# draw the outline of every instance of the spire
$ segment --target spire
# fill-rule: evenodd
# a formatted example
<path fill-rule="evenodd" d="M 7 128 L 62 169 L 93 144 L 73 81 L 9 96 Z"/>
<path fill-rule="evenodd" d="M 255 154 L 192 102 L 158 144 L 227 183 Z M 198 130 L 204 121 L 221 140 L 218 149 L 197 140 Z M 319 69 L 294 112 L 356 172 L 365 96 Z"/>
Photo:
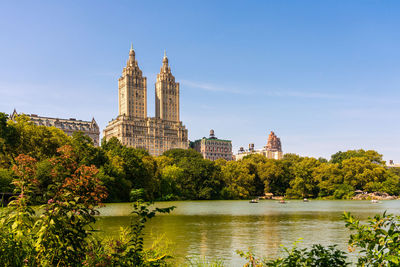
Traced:
<path fill-rule="evenodd" d="M 129 54 L 129 60 L 131 64 L 134 64 L 135 60 L 135 53 L 133 49 L 133 43 L 131 43 L 131 46 Z"/>
<path fill-rule="evenodd" d="M 168 67 L 168 59 L 166 55 L 166 50 L 164 50 L 163 65 L 167 65 Z"/>

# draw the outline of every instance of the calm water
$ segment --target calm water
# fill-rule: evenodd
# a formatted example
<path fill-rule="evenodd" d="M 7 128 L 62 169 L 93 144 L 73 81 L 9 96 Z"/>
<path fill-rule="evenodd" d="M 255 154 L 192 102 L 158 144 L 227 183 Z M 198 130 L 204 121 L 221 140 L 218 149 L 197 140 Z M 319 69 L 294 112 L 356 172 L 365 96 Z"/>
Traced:
<path fill-rule="evenodd" d="M 280 204 L 276 201 L 266 200 L 253 205 L 246 201 L 184 201 L 155 203 L 159 208 L 173 205 L 177 207 L 170 215 L 158 215 L 148 223 L 146 230 L 146 242 L 148 246 L 156 237 L 164 234 L 167 239 L 173 242 L 173 247 L 178 258 L 183 258 L 187 256 L 198 256 L 212 258 L 224 259 L 227 266 L 243 266 L 244 261 L 234 252 L 238 250 L 247 250 L 251 248 L 257 255 L 274 256 L 279 254 L 281 244 L 289 246 L 295 241 L 302 237 L 302 242 L 299 246 L 303 247 L 314 243 L 329 244 L 337 244 L 342 249 L 347 250 L 349 231 L 344 228 L 344 223 L 341 219 L 343 211 L 349 211 L 364 220 L 368 217 L 386 210 L 390 213 L 400 214 L 400 200 L 384 201 L 378 204 L 372 204 L 368 201 L 330 201 L 324 200 L 305 203 L 301 201 L 290 201 L 286 204 Z M 130 221 L 131 203 L 118 203 L 116 204 L 108 204 L 100 210 L 100 218 L 96 226 L 103 231 L 104 235 L 117 235 L 121 226 L 128 226 Z"/>

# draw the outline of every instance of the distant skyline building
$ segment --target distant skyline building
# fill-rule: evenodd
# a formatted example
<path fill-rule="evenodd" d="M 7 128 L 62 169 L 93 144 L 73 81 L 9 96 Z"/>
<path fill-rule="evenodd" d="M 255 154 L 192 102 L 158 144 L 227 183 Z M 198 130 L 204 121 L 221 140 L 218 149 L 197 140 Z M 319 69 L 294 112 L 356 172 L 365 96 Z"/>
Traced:
<path fill-rule="evenodd" d="M 165 51 L 162 62 L 162 66 L 156 80 L 155 87 L 155 117 L 147 117 L 147 78 L 142 73 L 135 58 L 135 53 L 132 46 L 131 47 L 127 63 L 123 70 L 118 82 L 119 88 L 119 112 L 117 118 L 109 122 L 103 133 L 104 137 L 107 141 L 114 137 L 118 138 L 122 144 L 131 147 L 146 149 L 152 156 L 158 156 L 169 149 L 178 148 L 187 149 L 189 144 L 188 141 L 188 131 L 180 120 L 179 85 L 172 74 Z"/>
<path fill-rule="evenodd" d="M 228 161 L 233 160 L 232 148 L 232 144 L 231 140 L 227 140 L 219 139 L 215 136 L 214 130 L 211 129 L 210 132 L 209 138 L 204 137 L 201 139 L 197 140 L 192 143 L 192 147 L 197 151 L 203 155 L 203 158 L 211 160 L 216 160 L 221 158 Z"/>
<path fill-rule="evenodd" d="M 259 154 L 264 156 L 270 159 L 276 159 L 278 160 L 283 158 L 283 155 L 281 142 L 280 138 L 277 137 L 273 131 L 271 131 L 268 137 L 267 145 L 261 149 L 259 150 L 255 150 L 254 145 L 253 143 L 249 144 L 249 148 L 250 149 L 246 150 L 242 147 L 240 147 L 240 148 L 237 155 L 235 155 L 235 160 L 240 160 L 244 157 L 248 155 L 255 154 Z"/>
<path fill-rule="evenodd" d="M 15 117 L 22 114 L 28 116 L 31 122 L 38 126 L 42 126 L 55 127 L 65 132 L 68 136 L 72 136 L 73 133 L 80 131 L 92 139 L 95 146 L 99 146 L 100 140 L 100 131 L 96 121 L 93 117 L 91 121 L 78 120 L 74 118 L 65 119 L 39 116 L 36 114 L 24 114 L 25 113 L 18 114 L 15 108 L 10 117 L 11 121 L 15 119 Z"/>

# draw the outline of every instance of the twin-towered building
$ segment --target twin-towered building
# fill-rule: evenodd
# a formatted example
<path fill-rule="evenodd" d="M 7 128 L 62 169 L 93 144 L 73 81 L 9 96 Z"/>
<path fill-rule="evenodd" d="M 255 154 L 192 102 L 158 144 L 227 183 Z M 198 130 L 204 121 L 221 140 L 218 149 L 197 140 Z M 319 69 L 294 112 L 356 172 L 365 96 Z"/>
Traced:
<path fill-rule="evenodd" d="M 147 80 L 138 65 L 133 47 L 131 47 L 126 65 L 118 82 L 118 116 L 109 123 L 103 132 L 103 136 L 107 141 L 116 136 L 124 146 L 146 149 L 152 156 L 158 156 L 168 150 L 176 148 L 187 149 L 189 145 L 188 138 L 188 131 L 180 120 L 179 83 L 176 82 L 169 65 L 168 59 L 165 53 L 162 62 L 160 72 L 157 76 L 155 84 L 155 117 L 147 117 Z M 254 150 L 254 144 L 250 144 L 248 150 L 240 149 L 238 154 L 233 157 L 231 140 L 219 139 L 215 137 L 214 130 L 210 130 L 210 137 L 194 141 L 191 146 L 203 155 L 204 159 L 216 160 L 221 158 L 229 161 L 233 159 L 239 160 L 249 154 L 261 154 L 268 158 L 281 159 L 282 155 L 281 141 L 272 131 L 269 135 L 267 145 L 261 150 Z M 94 118 L 90 121 L 84 121 L 73 119 L 66 119 L 43 117 L 32 114 L 29 116 L 32 122 L 38 125 L 53 126 L 59 128 L 69 135 L 76 131 L 81 131 L 92 139 L 95 145 L 99 145 L 99 128 Z M 17 114 L 15 110 L 10 119 L 13 119 Z"/>
<path fill-rule="evenodd" d="M 118 138 L 122 144 L 131 147 L 146 149 L 151 155 L 157 156 L 170 149 L 177 148 L 187 149 L 189 144 L 188 139 L 188 131 L 180 120 L 179 90 L 179 86 L 171 72 L 167 56 L 164 54 L 161 70 L 157 77 L 155 85 L 155 117 L 147 117 L 147 80 L 140 69 L 137 62 L 133 48 L 131 47 L 126 67 L 123 68 L 122 75 L 119 79 L 119 112 L 117 118 L 109 122 L 103 133 L 105 139 L 108 140 L 113 137 Z"/>

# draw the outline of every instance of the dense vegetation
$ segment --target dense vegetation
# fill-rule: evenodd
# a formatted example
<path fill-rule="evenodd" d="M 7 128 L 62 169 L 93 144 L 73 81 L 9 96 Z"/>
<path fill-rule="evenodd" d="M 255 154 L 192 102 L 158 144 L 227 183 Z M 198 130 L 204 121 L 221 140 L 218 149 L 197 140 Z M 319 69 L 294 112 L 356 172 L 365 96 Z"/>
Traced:
<path fill-rule="evenodd" d="M 78 162 L 79 157 L 68 144 L 56 150 L 58 154 L 48 160 L 50 164 L 48 177 L 50 185 L 44 199 L 45 201 L 38 215 L 32 207 L 35 200 L 35 192 L 39 189 L 40 183 L 37 179 L 38 165 L 35 159 L 27 155 L 22 154 L 16 157 L 12 168 L 15 175 L 12 181 L 17 196 L 10 202 L 7 208 L 0 210 L 0 263 L 5 266 L 176 266 L 176 262 L 171 261 L 173 255 L 167 246 L 163 246 L 157 243 L 148 249 L 144 249 L 143 232 L 146 222 L 157 214 L 170 212 L 174 207 L 150 209 L 150 203 L 144 203 L 142 199 L 142 190 L 133 190 L 131 196 L 134 201 L 132 223 L 128 229 L 122 230 L 119 238 L 103 239 L 93 234 L 93 226 L 96 220 L 96 209 L 108 195 L 98 176 L 98 169 L 93 165 L 89 167 Z M 349 250 L 353 251 L 357 248 L 362 252 L 358 256 L 357 266 L 400 266 L 400 216 L 386 215 L 377 215 L 366 224 L 361 223 L 350 214 L 344 213 L 345 224 L 352 232 L 349 241 Z M 286 254 L 278 258 L 258 258 L 250 252 L 237 252 L 248 261 L 244 266 L 350 266 L 348 253 L 337 249 L 334 245 L 326 247 L 316 244 L 309 248 L 299 249 L 295 246 L 291 249 L 285 249 Z M 223 262 L 197 262 L 189 261 L 185 266 L 223 266 Z"/>
<path fill-rule="evenodd" d="M 145 250 L 143 240 L 143 231 L 145 223 L 158 213 L 168 213 L 173 207 L 161 209 L 157 208 L 151 210 L 148 203 L 143 203 L 140 198 L 134 199 L 132 222 L 129 228 L 122 230 L 119 238 L 113 239 L 102 239 L 93 235 L 94 231 L 92 228 L 96 220 L 97 207 L 101 206 L 103 201 L 107 196 L 106 188 L 102 186 L 98 176 L 98 170 L 94 165 L 88 166 L 79 162 L 79 157 L 68 144 L 56 150 L 58 154 L 47 160 L 48 179 L 49 185 L 45 195 L 40 197 L 45 201 L 37 214 L 32 206 L 35 202 L 36 192 L 40 191 L 41 182 L 37 179 L 40 165 L 33 157 L 22 154 L 14 158 L 15 163 L 12 168 L 15 175 L 12 181 L 14 191 L 18 196 L 13 199 L 5 209 L 0 210 L 0 265 L 5 266 L 165 266 L 171 254 L 165 252 L 162 246 L 152 247 Z"/>
<path fill-rule="evenodd" d="M 103 143 L 101 147 L 94 147 L 90 139 L 79 133 L 70 138 L 58 129 L 32 125 L 24 115 L 10 122 L 5 114 L 0 113 L 0 191 L 13 192 L 14 196 L 8 206 L 0 211 L 0 263 L 5 266 L 173 266 L 171 251 L 159 242 L 147 249 L 143 246 L 143 232 L 146 222 L 158 213 L 169 213 L 174 207 L 152 209 L 145 199 L 216 199 L 220 198 L 239 199 L 270 192 L 279 195 L 285 194 L 292 197 L 319 196 L 348 197 L 357 189 L 372 191 L 380 190 L 395 194 L 399 194 L 399 181 L 398 170 L 385 168 L 381 155 L 374 151 L 359 150 L 335 153 L 330 161 L 287 154 L 282 161 L 268 160 L 261 156 L 250 156 L 238 162 L 228 162 L 221 160 L 213 162 L 204 159 L 194 150 L 171 150 L 156 158 L 150 156 L 146 151 L 124 147 L 115 139 Z M 357 266 L 400 266 L 400 217 L 386 214 L 377 215 L 366 224 L 361 223 L 351 215 L 345 213 L 344 218 L 346 225 L 352 232 L 349 242 L 350 251 L 360 250 Z M 279 258 L 258 258 L 250 252 L 239 252 L 248 262 L 246 266 L 349 266 L 348 254 L 332 246 L 325 247 L 316 244 L 307 249 L 285 249 L 285 254 Z M 134 201 L 132 222 L 129 228 L 121 230 L 120 237 L 115 239 L 102 239 L 94 234 L 93 226 L 96 220 L 97 208 L 105 201 Z M 222 266 L 223 262 L 207 263 L 189 261 L 188 266 Z M 42 203 L 39 214 L 34 210 L 32 205 Z"/>
<path fill-rule="evenodd" d="M 35 159 L 37 186 L 34 199 L 39 204 L 47 200 L 46 195 L 51 193 L 52 181 L 50 175 L 52 167 L 52 158 L 61 154 L 57 150 L 68 144 L 76 156 L 77 164 L 96 167 L 98 171 L 96 175 L 108 192 L 107 202 L 129 201 L 130 195 L 139 190 L 143 190 L 145 200 L 227 199 L 246 199 L 266 193 L 293 198 L 350 198 L 355 190 L 370 191 L 383 191 L 393 195 L 400 195 L 400 171 L 394 168 L 386 169 L 381 155 L 375 151 L 353 150 L 335 153 L 329 161 L 322 158 L 301 157 L 294 154 L 285 154 L 282 160 L 267 159 L 260 155 L 250 155 L 239 161 L 226 161 L 221 159 L 214 162 L 203 159 L 201 155 L 193 150 L 173 149 L 158 157 L 153 157 L 144 150 L 125 147 L 115 138 L 107 142 L 103 140 L 101 147 L 95 147 L 89 138 L 80 133 L 76 133 L 71 137 L 66 136 L 62 131 L 53 127 L 37 126 L 31 123 L 26 116 L 20 116 L 14 121 L 9 121 L 6 114 L 0 112 L 0 192 L 12 192 L 14 186 L 11 182 L 16 175 L 12 167 L 16 162 L 16 158 L 21 154 L 27 155 Z"/>

